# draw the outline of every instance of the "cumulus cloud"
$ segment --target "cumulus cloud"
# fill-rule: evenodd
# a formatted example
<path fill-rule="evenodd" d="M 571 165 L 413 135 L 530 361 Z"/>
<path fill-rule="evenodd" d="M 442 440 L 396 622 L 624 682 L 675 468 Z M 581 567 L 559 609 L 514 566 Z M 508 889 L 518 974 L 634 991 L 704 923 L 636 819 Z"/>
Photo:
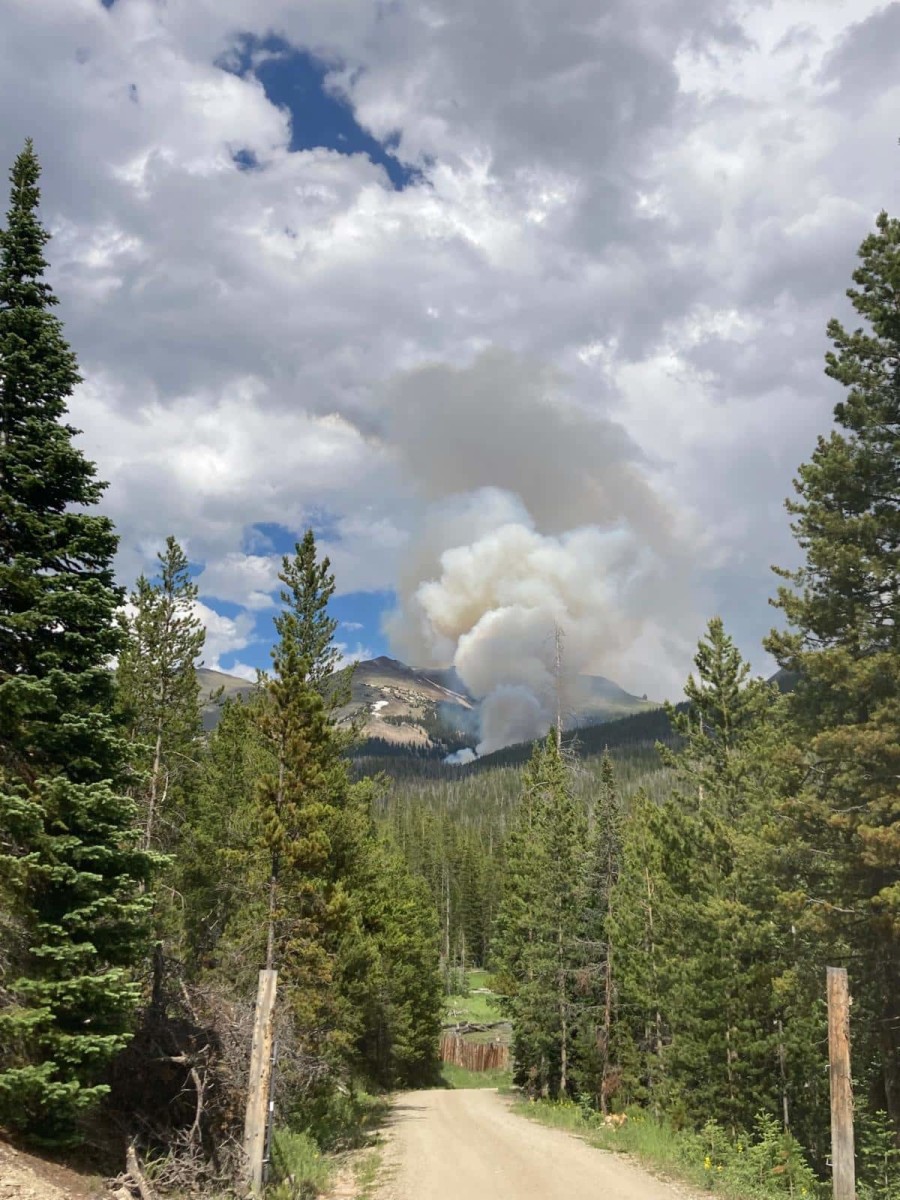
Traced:
<path fill-rule="evenodd" d="M 214 670 L 221 670 L 220 662 L 221 656 L 245 649 L 251 642 L 254 631 L 254 620 L 251 614 L 243 613 L 234 618 L 222 615 L 198 600 L 194 605 L 194 612 L 204 624 L 206 631 L 206 639 L 202 656 L 203 664 Z"/>
<path fill-rule="evenodd" d="M 342 590 L 398 587 L 409 628 L 391 631 L 398 644 L 452 661 L 469 630 L 437 616 L 461 587 L 461 567 L 444 553 L 466 549 L 481 565 L 489 543 L 501 555 L 508 527 L 543 549 L 528 561 L 560 562 L 583 529 L 624 537 L 632 560 L 599 561 L 611 614 L 628 611 L 623 635 L 600 641 L 603 669 L 637 691 L 663 694 L 688 671 L 691 645 L 709 612 L 721 611 L 744 651 L 764 670 L 758 640 L 769 624 L 770 563 L 793 557 L 782 497 L 829 420 L 837 391 L 821 374 L 826 318 L 841 314 L 857 245 L 894 193 L 897 87 L 891 36 L 899 5 L 867 0 L 734 4 L 613 3 L 449 0 L 382 6 L 359 0 L 204 0 L 163 6 L 151 0 L 7 0 L 0 52 L 0 158 L 8 164 L 30 134 L 44 164 L 44 216 L 55 234 L 49 253 L 66 327 L 86 375 L 71 412 L 110 487 L 105 502 L 122 535 L 119 570 L 128 585 L 172 532 L 205 567 L 204 595 L 238 604 L 245 624 L 225 636 L 240 641 L 270 597 L 275 557 L 247 541 L 248 527 L 272 521 L 299 533 L 325 507 L 339 534 L 326 543 Z M 326 86 L 350 104 L 360 124 L 425 174 L 420 184 L 396 192 L 380 166 L 330 147 L 291 153 L 291 115 L 270 100 L 253 72 L 235 75 L 236 47 L 272 32 L 330 65 Z M 554 601 L 532 606 L 549 617 L 565 591 L 554 574 Z M 242 150 L 258 169 L 237 169 Z"/>

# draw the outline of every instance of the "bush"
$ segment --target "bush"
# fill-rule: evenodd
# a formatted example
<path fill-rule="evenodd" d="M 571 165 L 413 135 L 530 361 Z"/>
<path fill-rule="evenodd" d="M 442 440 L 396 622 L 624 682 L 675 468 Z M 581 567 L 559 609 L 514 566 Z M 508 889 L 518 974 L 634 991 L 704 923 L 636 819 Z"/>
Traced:
<path fill-rule="evenodd" d="M 859 1167 L 858 1194 L 861 1200 L 900 1200 L 900 1148 L 895 1139 L 892 1125 L 886 1113 L 880 1111 L 870 1115 L 863 1111 L 858 1114 L 858 1152 L 857 1156 Z"/>
<path fill-rule="evenodd" d="M 332 1153 L 359 1148 L 367 1144 L 373 1129 L 377 1127 L 389 1107 L 389 1102 L 383 1097 L 373 1095 L 360 1088 L 349 1089 L 330 1085 L 307 1093 L 294 1104 L 281 1110 L 286 1123 L 292 1130 L 303 1130 L 323 1152 Z"/>
<path fill-rule="evenodd" d="M 554 1126 L 586 1132 L 592 1144 L 637 1155 L 638 1159 L 725 1197 L 759 1200 L 779 1200 L 786 1196 L 799 1200 L 813 1200 L 827 1191 L 806 1162 L 800 1145 L 770 1114 L 758 1113 L 752 1135 L 733 1138 L 718 1122 L 710 1121 L 699 1131 L 676 1128 L 669 1120 L 659 1121 L 635 1105 L 626 1110 L 627 1121 L 619 1128 L 605 1128 L 602 1118 L 585 1103 L 539 1101 L 519 1106 L 519 1111 Z M 860 1190 L 861 1200 L 900 1200 L 894 1192 Z M 890 1164 L 880 1151 L 876 1151 L 877 1162 Z"/>

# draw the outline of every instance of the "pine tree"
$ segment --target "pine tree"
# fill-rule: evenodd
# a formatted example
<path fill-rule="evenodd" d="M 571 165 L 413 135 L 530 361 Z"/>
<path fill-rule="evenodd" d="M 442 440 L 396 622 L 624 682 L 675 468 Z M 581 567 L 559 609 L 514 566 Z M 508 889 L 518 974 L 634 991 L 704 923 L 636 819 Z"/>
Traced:
<path fill-rule="evenodd" d="M 617 1086 L 617 1071 L 612 1058 L 613 1030 L 617 1017 L 616 946 L 612 933 L 611 903 L 620 874 L 622 854 L 622 808 L 613 764 L 607 748 L 602 756 L 598 797 L 591 814 L 593 827 L 588 840 L 583 881 L 580 940 L 585 956 L 584 966 L 576 973 L 577 991 L 581 993 L 576 1075 L 580 1093 L 594 1097 L 601 1112 L 606 1113 Z"/>
<path fill-rule="evenodd" d="M 663 763 L 675 770 L 682 785 L 689 788 L 692 804 L 699 808 L 717 803 L 720 817 L 733 818 L 740 807 L 745 763 L 740 753 L 745 739 L 775 701 L 778 694 L 776 686 L 749 679 L 750 667 L 725 631 L 722 619 L 717 617 L 710 620 L 694 659 L 697 674 L 689 676 L 684 691 L 688 711 L 677 711 L 670 703 L 665 706 L 673 729 L 684 741 L 678 750 L 662 744 L 656 746 Z"/>
<path fill-rule="evenodd" d="M 159 581 L 151 582 L 142 574 L 130 598 L 131 612 L 120 617 L 124 636 L 117 669 L 118 701 L 126 716 L 134 749 L 133 761 L 141 779 L 132 789 L 143 813 L 145 847 L 173 848 L 175 837 L 172 815 L 165 810 L 195 766 L 195 752 L 201 732 L 199 692 L 195 663 L 205 643 L 205 630 L 194 608 L 198 588 L 190 579 L 188 561 L 175 538 L 168 537 L 165 552 L 159 555 Z"/>
<path fill-rule="evenodd" d="M 39 165 L 30 141 L 11 168 L 11 204 L 0 240 L 0 872 L 19 918 L 24 946 L 14 965 L 21 975 L 7 987 L 0 1010 L 0 1121 L 54 1141 L 73 1138 L 77 1115 L 104 1093 L 103 1068 L 113 1054 L 126 1043 L 136 994 L 128 970 L 140 957 L 149 899 L 138 896 L 138 883 L 149 878 L 151 859 L 135 847 L 133 804 L 119 793 L 124 747 L 111 720 L 113 681 L 109 663 L 120 642 L 114 614 L 122 601 L 112 573 L 117 538 L 109 520 L 90 511 L 103 495 L 93 467 L 73 442 L 77 431 L 64 422 L 68 399 L 79 380 L 76 362 L 52 309 L 57 299 L 44 279 L 46 234 L 37 218 Z"/>
<path fill-rule="evenodd" d="M 281 574 L 283 609 L 274 620 L 279 640 L 273 652 L 274 671 L 266 686 L 266 702 L 260 708 L 259 729 L 272 754 L 273 770 L 258 783 L 257 800 L 269 871 L 264 965 L 278 968 L 290 996 L 295 1020 L 323 1053 L 327 1043 L 345 1048 L 338 1025 L 338 1004 L 332 987 L 337 941 L 348 920 L 346 891 L 338 874 L 332 843 L 349 784 L 342 752 L 348 740 L 335 727 L 326 693 L 336 662 L 332 641 L 337 622 L 327 616 L 327 606 L 336 586 L 327 557 L 318 564 L 314 536 L 309 530 L 292 558 L 284 556 Z"/>
<path fill-rule="evenodd" d="M 781 586 L 774 602 L 786 618 L 790 631 L 772 632 L 766 644 L 784 669 L 797 673 L 798 685 L 789 702 L 795 739 L 808 755 L 809 780 L 783 809 L 794 837 L 808 848 L 797 881 L 798 920 L 835 947 L 852 944 L 856 1024 L 869 1025 L 864 1044 L 858 1043 L 857 1060 L 874 1064 L 868 1078 L 874 1107 L 886 1110 L 900 1130 L 900 778 L 900 372 L 900 221 L 881 213 L 875 231 L 863 241 L 849 297 L 866 326 L 849 332 L 836 320 L 827 327 L 834 350 L 827 355 L 826 373 L 848 390 L 833 412 L 839 429 L 819 439 L 810 461 L 800 467 L 795 486 L 798 498 L 787 502 L 796 538 L 806 557 L 798 571 L 777 571 L 792 586 Z"/>
<path fill-rule="evenodd" d="M 546 1096 L 569 1095 L 573 1084 L 571 1067 L 577 1034 L 575 981 L 584 958 L 578 940 L 586 831 L 583 811 L 574 799 L 555 731 L 551 731 L 543 745 L 537 745 L 525 776 L 517 826 L 507 845 L 508 877 L 496 924 L 493 954 L 500 983 L 506 993 L 503 1007 L 513 1020 L 516 1079 L 534 1093 Z"/>
<path fill-rule="evenodd" d="M 347 1059 L 350 1068 L 383 1088 L 432 1082 L 436 1072 L 442 1003 L 437 912 L 429 902 L 424 881 L 415 878 L 390 840 L 377 835 L 371 811 L 379 783 L 368 778 L 353 786 L 342 812 L 333 847 L 349 899 L 350 921 L 340 940 L 335 977 L 343 1008 L 343 1022 L 351 1032 L 352 1050 Z"/>
<path fill-rule="evenodd" d="M 762 731 L 771 727 L 778 698 L 777 688 L 749 678 L 750 668 L 725 632 L 721 618 L 713 618 L 695 656 L 696 675 L 686 682 L 687 713 L 671 713 L 673 725 L 685 740 L 678 750 L 660 746 L 663 759 L 674 770 L 683 794 L 682 809 L 697 856 L 695 875 L 679 909 L 680 971 L 668 1001 L 672 1035 L 666 1063 L 673 1092 L 680 1094 L 686 1111 L 699 1122 L 712 1116 L 733 1128 L 749 1128 L 759 1107 L 774 1109 L 773 1065 L 776 1061 L 773 982 L 775 963 L 772 942 L 776 935 L 766 877 L 755 878 L 744 860 L 758 869 L 768 861 L 758 844 L 761 825 L 778 797 L 760 785 L 760 771 L 765 772 Z"/>
<path fill-rule="evenodd" d="M 257 695 L 248 699 L 229 699 L 223 705 L 219 721 L 211 735 L 189 794 L 185 798 L 185 817 L 176 864 L 176 887 L 184 899 L 184 924 L 187 947 L 186 960 L 195 974 L 213 974 L 239 993 L 249 993 L 257 981 L 259 929 L 264 928 L 266 913 L 264 898 L 268 875 L 257 797 L 258 779 L 273 772 L 273 756 L 259 732 L 259 709 L 264 697 Z M 248 953 L 248 946 L 256 943 L 257 955 Z"/>
<path fill-rule="evenodd" d="M 623 1104 L 647 1104 L 658 1118 L 669 1106 L 674 1098 L 668 1068 L 675 994 L 681 969 L 684 897 L 690 894 L 695 881 L 696 846 L 692 821 L 679 804 L 669 800 L 659 805 L 639 791 L 632 799 L 623 830 L 619 875 L 610 898 L 607 926 L 612 944 L 618 948 L 615 982 L 618 1018 L 613 1028 L 610 1056 L 621 1071 L 620 1094 Z"/>

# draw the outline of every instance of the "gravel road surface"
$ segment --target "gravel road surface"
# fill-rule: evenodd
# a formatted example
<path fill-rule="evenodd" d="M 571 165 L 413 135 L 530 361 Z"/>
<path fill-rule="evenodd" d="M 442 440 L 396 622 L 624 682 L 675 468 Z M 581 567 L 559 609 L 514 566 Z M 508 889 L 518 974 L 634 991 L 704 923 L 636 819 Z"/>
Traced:
<path fill-rule="evenodd" d="M 546 1127 L 512 1112 L 508 1101 L 492 1090 L 445 1090 L 415 1091 L 397 1097 L 390 1122 L 383 1183 L 377 1193 L 379 1200 L 683 1200 L 686 1193 L 652 1177 L 614 1153 L 598 1150 L 565 1132 Z"/>

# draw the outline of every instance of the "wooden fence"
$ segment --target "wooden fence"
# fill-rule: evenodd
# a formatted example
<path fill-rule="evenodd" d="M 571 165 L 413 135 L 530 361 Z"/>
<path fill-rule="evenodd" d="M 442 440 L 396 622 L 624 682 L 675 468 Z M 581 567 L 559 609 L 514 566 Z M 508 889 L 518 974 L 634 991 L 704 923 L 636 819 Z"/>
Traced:
<path fill-rule="evenodd" d="M 477 1043 L 466 1041 L 455 1033 L 444 1033 L 441 1038 L 440 1049 L 441 1060 L 473 1071 L 504 1070 L 508 1068 L 510 1059 L 508 1046 L 498 1042 Z"/>

